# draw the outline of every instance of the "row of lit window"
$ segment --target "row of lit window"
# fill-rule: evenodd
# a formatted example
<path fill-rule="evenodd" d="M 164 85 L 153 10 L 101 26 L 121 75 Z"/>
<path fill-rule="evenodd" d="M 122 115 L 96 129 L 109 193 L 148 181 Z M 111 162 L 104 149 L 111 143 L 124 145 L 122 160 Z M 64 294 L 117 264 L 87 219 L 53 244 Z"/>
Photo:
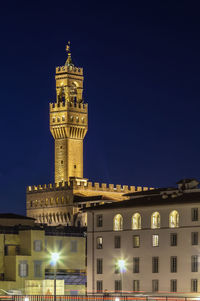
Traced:
<path fill-rule="evenodd" d="M 135 213 L 134 213 L 131 219 L 131 226 L 132 230 L 137 230 L 142 228 L 142 223 L 141 214 L 137 212 Z M 169 227 L 171 228 L 175 228 L 179 227 L 179 214 L 177 210 L 174 210 L 170 212 L 169 217 Z M 154 229 L 160 228 L 161 224 L 161 220 L 160 213 L 156 211 L 152 213 L 151 218 L 151 228 Z M 123 218 L 121 214 L 118 214 L 114 216 L 113 223 L 113 229 L 114 231 L 118 231 L 123 230 Z M 198 221 L 198 208 L 191 208 L 191 220 L 194 221 Z M 103 215 L 97 215 L 96 223 L 97 227 L 102 227 L 103 225 Z"/>
<path fill-rule="evenodd" d="M 178 257 L 176 256 L 170 256 L 169 259 L 169 268 L 171 273 L 177 273 L 178 269 Z M 139 257 L 133 257 L 132 272 L 135 273 L 140 273 L 141 258 Z M 152 273 L 158 273 L 160 272 L 159 265 L 160 260 L 158 256 L 153 256 L 152 259 Z M 191 258 L 191 272 L 198 272 L 198 260 L 199 256 L 197 255 L 192 255 Z M 99 274 L 103 274 L 103 259 L 101 258 L 97 258 L 96 265 L 96 273 Z M 117 260 L 114 266 L 114 273 L 116 274 L 121 273 L 121 268 L 119 267 L 119 263 Z M 129 267 L 127 264 L 127 267 L 124 267 L 124 272 L 129 268 L 130 264 L 129 263 Z M 146 270 L 146 265 L 145 268 Z"/>
<path fill-rule="evenodd" d="M 171 279 L 170 282 L 170 292 L 177 292 L 178 288 L 178 283 L 177 279 Z M 133 280 L 133 293 L 139 293 L 141 290 L 140 286 L 141 281 L 137 279 L 138 280 Z M 198 279 L 191 279 L 191 292 L 198 292 Z M 115 280 L 114 283 L 114 288 L 115 292 L 119 292 L 122 291 L 122 280 Z M 104 291 L 103 284 L 103 280 L 97 280 L 96 285 L 96 289 L 97 293 L 101 293 Z M 153 279 L 152 282 L 152 292 L 158 292 L 159 290 L 159 280 L 157 279 Z M 144 290 L 145 289 L 142 289 L 142 293 Z M 146 281 L 145 284 L 146 286 Z"/>
<path fill-rule="evenodd" d="M 44 205 L 48 205 L 48 204 L 52 205 L 54 202 L 54 198 L 49 198 L 51 199 L 46 198 L 45 200 L 37 201 L 39 200 L 31 201 L 30 200 L 30 205 L 31 207 L 35 206 L 36 207 L 40 205 L 40 206 Z M 60 198 L 58 196 L 55 200 L 55 203 L 58 204 L 59 204 L 60 201 L 61 204 L 65 204 L 65 202 L 69 201 L 69 198 L 68 195 L 65 201 L 64 197 Z"/>
<path fill-rule="evenodd" d="M 178 240 L 178 238 L 177 233 L 170 233 L 170 246 L 177 246 Z M 133 248 L 137 248 L 141 247 L 141 244 L 140 235 L 133 235 Z M 198 232 L 191 232 L 191 245 L 198 245 Z M 159 247 L 159 235 L 157 234 L 153 234 L 152 237 L 152 247 Z M 98 236 L 96 239 L 96 248 L 99 249 L 103 249 L 103 238 L 102 236 Z M 114 239 L 114 248 L 121 248 L 121 236 L 115 236 Z"/>
<path fill-rule="evenodd" d="M 75 119 L 76 122 L 79 122 L 79 117 L 78 116 L 74 117 L 75 116 L 70 116 L 70 120 L 72 123 Z M 65 120 L 65 116 L 62 116 L 62 118 L 58 117 L 57 118 L 57 122 L 62 122 L 60 121 L 64 122 Z M 56 123 L 56 119 L 54 116 L 52 119 L 53 124 L 55 121 Z M 81 120 L 82 123 L 86 122 L 85 121 L 84 117 L 82 117 Z"/>

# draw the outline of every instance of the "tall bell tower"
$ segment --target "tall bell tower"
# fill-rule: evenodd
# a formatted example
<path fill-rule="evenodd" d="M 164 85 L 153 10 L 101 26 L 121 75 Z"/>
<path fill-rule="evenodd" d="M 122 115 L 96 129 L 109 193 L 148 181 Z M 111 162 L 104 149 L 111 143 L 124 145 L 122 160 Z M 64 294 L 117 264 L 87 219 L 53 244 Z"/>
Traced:
<path fill-rule="evenodd" d="M 55 77 L 56 83 L 56 103 L 50 103 L 50 129 L 55 141 L 55 183 L 57 183 L 69 180 L 69 177 L 76 177 L 83 178 L 83 140 L 87 132 L 88 126 L 88 111 L 87 104 L 83 102 L 83 68 L 76 67 L 72 62 L 70 47 L 70 42 L 67 43 L 66 49 L 68 56 L 65 65 L 60 67 L 56 67 L 56 73 Z"/>

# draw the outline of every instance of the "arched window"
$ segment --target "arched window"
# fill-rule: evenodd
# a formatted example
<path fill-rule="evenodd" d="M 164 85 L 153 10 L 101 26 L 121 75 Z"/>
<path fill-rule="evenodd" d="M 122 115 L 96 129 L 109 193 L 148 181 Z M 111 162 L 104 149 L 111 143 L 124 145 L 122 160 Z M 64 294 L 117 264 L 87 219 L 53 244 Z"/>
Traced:
<path fill-rule="evenodd" d="M 179 215 L 178 211 L 174 210 L 170 213 L 169 218 L 169 226 L 170 228 L 174 228 L 179 227 Z"/>
<path fill-rule="evenodd" d="M 141 229 L 141 215 L 139 213 L 135 213 L 132 217 L 132 229 L 134 230 Z"/>
<path fill-rule="evenodd" d="M 113 230 L 116 231 L 123 230 L 123 218 L 121 214 L 117 214 L 117 216 L 116 214 L 113 220 Z"/>
<path fill-rule="evenodd" d="M 151 217 L 151 228 L 153 229 L 160 228 L 160 216 L 159 212 L 154 212 Z"/>

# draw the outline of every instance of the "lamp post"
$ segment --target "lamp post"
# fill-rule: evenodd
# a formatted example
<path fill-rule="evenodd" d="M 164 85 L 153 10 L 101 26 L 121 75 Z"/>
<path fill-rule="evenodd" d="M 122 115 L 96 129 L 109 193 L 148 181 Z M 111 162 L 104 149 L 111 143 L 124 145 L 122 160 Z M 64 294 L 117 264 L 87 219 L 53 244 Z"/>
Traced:
<path fill-rule="evenodd" d="M 54 267 L 54 301 L 56 301 L 56 275 L 57 269 L 56 271 L 57 267 L 57 263 L 59 259 L 59 254 L 55 252 L 56 253 L 52 253 L 51 256 L 51 263 Z"/>
<path fill-rule="evenodd" d="M 122 293 L 123 286 L 122 283 L 123 277 L 122 279 L 123 273 L 124 272 L 126 271 L 125 260 L 121 259 L 120 259 L 118 261 L 118 266 L 120 271 L 121 285 L 121 295 Z"/>

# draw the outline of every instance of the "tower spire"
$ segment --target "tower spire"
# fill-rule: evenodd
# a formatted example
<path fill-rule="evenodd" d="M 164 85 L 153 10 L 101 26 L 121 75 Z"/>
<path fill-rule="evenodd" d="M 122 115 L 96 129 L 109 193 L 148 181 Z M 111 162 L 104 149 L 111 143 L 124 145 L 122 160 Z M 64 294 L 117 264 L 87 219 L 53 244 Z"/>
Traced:
<path fill-rule="evenodd" d="M 70 46 L 70 42 L 69 40 L 66 46 L 66 51 L 68 55 L 68 57 L 66 61 L 65 65 L 69 66 L 73 66 L 71 55 Z"/>

